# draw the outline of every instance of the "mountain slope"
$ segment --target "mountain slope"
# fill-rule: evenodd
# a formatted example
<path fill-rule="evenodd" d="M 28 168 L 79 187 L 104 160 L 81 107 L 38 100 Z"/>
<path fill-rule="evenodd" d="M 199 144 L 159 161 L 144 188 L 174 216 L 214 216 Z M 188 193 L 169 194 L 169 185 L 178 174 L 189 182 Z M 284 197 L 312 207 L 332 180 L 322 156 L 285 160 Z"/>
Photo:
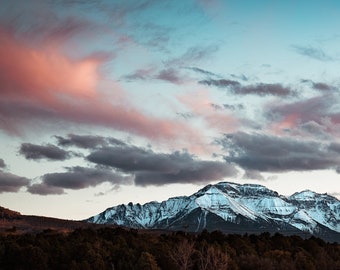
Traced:
<path fill-rule="evenodd" d="M 18 212 L 5 208 L 0 206 L 0 233 L 14 233 L 18 234 L 23 233 L 37 233 L 41 232 L 45 230 L 50 230 L 61 231 L 66 232 L 74 230 L 78 228 L 86 228 L 95 226 L 96 227 L 101 227 L 101 225 L 91 224 L 81 221 L 67 220 L 55 218 L 40 216 L 27 215 L 23 215 Z"/>
<path fill-rule="evenodd" d="M 207 186 L 190 196 L 174 197 L 162 202 L 150 202 L 143 205 L 130 203 L 126 205 L 122 204 L 108 209 L 101 213 L 88 219 L 89 223 L 106 224 L 113 224 L 136 228 L 199 231 L 204 229 L 213 230 L 220 230 L 226 232 L 250 233 L 269 232 L 279 232 L 285 234 L 312 235 L 319 236 L 329 241 L 340 241 L 340 201 L 333 197 L 325 194 L 320 194 L 310 191 L 296 193 L 289 197 L 283 196 L 261 185 L 247 184 L 243 185 L 226 182 Z"/>

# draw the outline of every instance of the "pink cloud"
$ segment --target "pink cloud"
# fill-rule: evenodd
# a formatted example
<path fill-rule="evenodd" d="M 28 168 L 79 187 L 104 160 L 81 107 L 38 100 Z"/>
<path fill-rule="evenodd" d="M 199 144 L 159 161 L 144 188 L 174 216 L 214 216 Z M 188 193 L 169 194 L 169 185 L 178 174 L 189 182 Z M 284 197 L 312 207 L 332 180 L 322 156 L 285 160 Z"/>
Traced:
<path fill-rule="evenodd" d="M 78 61 L 73 61 L 64 56 L 53 48 L 41 48 L 43 49 L 30 48 L 21 44 L 12 38 L 7 32 L 0 31 L 0 44 L 1 42 L 0 52 L 1 94 L 8 98 L 36 100 L 48 102 L 56 98 L 61 95 L 68 95 L 74 97 L 93 97 L 97 94 L 95 89 L 99 78 L 98 68 L 101 62 L 94 58 L 83 59 Z"/>
<path fill-rule="evenodd" d="M 95 54 L 79 60 L 70 59 L 55 47 L 44 44 L 42 47 L 30 47 L 20 42 L 7 32 L 0 31 L 0 40 L 0 127 L 10 133 L 19 134 L 26 130 L 38 126 L 41 130 L 45 124 L 68 122 L 106 127 L 128 132 L 149 138 L 165 141 L 169 139 L 176 141 L 195 137 L 199 140 L 197 132 L 186 123 L 177 120 L 165 119 L 152 116 L 132 107 L 129 102 L 129 98 L 119 84 L 108 80 L 101 75 L 100 68 L 106 59 L 100 54 Z M 105 83 L 105 89 L 101 89 Z"/>
<path fill-rule="evenodd" d="M 240 125 L 239 120 L 227 111 L 223 110 L 214 110 L 212 104 L 215 103 L 210 96 L 208 90 L 204 89 L 201 89 L 194 92 L 188 94 L 182 95 L 178 97 L 179 101 L 185 105 L 194 115 L 202 119 L 207 126 L 216 130 L 220 132 L 234 132 Z"/>
<path fill-rule="evenodd" d="M 293 113 L 284 116 L 283 119 L 277 122 L 272 123 L 272 126 L 271 124 L 270 128 L 274 133 L 279 135 L 284 133 L 284 130 L 291 129 L 293 129 L 297 127 L 299 122 L 300 116 L 301 115 Z"/>
<path fill-rule="evenodd" d="M 268 118 L 270 122 L 270 130 L 277 134 L 282 134 L 284 130 L 288 130 L 293 133 L 303 135 L 298 129 L 304 126 L 312 124 L 319 127 L 320 131 L 325 132 L 330 135 L 335 135 L 339 134 L 340 128 L 340 118 L 337 112 L 338 97 L 329 92 L 315 97 L 290 103 L 277 105 L 278 104 L 270 104 L 268 108 Z"/>

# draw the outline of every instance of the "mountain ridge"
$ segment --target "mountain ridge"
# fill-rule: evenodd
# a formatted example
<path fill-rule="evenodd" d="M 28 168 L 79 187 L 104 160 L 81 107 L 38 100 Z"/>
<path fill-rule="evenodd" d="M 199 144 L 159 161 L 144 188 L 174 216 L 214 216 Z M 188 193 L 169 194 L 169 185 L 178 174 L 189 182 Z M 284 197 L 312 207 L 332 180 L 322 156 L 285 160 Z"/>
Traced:
<path fill-rule="evenodd" d="M 227 233 L 238 231 L 246 233 L 279 232 L 284 234 L 313 235 L 327 240 L 340 242 L 340 201 L 335 197 L 325 194 L 321 194 L 308 190 L 296 192 L 290 196 L 284 196 L 260 184 L 240 184 L 229 182 L 220 182 L 216 184 L 209 184 L 190 196 L 173 197 L 161 202 L 152 201 L 144 204 L 132 203 L 117 205 L 85 220 L 90 223 L 105 224 L 112 224 L 140 229 L 147 229 L 184 230 L 198 232 L 206 229 L 211 230 L 220 230 Z"/>

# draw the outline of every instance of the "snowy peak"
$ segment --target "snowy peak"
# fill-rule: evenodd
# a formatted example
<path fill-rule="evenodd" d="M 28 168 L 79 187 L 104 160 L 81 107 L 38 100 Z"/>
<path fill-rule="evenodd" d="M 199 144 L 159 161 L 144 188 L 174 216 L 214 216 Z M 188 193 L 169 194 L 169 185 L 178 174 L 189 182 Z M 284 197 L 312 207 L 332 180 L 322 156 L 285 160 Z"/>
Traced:
<path fill-rule="evenodd" d="M 310 190 L 305 190 L 303 191 L 294 193 L 294 194 L 289 197 L 290 200 L 303 201 L 321 201 L 336 202 L 340 201 L 338 199 L 326 193 L 324 194 L 320 194 Z"/>
<path fill-rule="evenodd" d="M 289 197 L 285 197 L 261 185 L 251 184 L 240 184 L 228 182 L 221 182 L 214 185 L 208 185 L 190 196 L 174 197 L 162 202 L 150 202 L 143 205 L 130 203 L 126 205 L 120 205 L 110 208 L 99 214 L 88 219 L 88 222 L 104 224 L 113 224 L 136 228 L 157 229 L 176 230 L 185 228 L 192 231 L 197 231 L 205 229 L 214 230 L 221 230 L 227 232 L 260 232 L 265 231 L 287 233 L 310 233 L 328 240 L 335 238 L 340 240 L 340 201 L 333 197 L 326 194 L 319 194 L 309 190 L 295 193 Z"/>
<path fill-rule="evenodd" d="M 294 194 L 289 197 L 289 198 L 293 200 L 304 201 L 313 200 L 317 197 L 322 195 L 310 190 L 305 190 L 303 191 L 294 193 Z"/>
<path fill-rule="evenodd" d="M 255 220 L 257 217 L 256 213 L 255 213 L 244 205 L 240 203 L 234 198 L 227 193 L 224 192 L 216 186 L 209 186 L 204 193 L 201 192 L 196 195 L 197 197 L 195 201 L 198 206 L 219 216 L 226 220 L 234 220 L 239 214 L 253 220 Z"/>
<path fill-rule="evenodd" d="M 226 182 L 221 182 L 214 185 L 214 186 L 220 189 L 226 193 L 231 195 L 235 195 L 244 197 L 259 196 L 264 195 L 269 196 L 267 195 L 277 196 L 278 194 L 277 192 L 273 191 L 262 185 L 254 184 L 242 184 L 244 185 L 234 183 Z"/>

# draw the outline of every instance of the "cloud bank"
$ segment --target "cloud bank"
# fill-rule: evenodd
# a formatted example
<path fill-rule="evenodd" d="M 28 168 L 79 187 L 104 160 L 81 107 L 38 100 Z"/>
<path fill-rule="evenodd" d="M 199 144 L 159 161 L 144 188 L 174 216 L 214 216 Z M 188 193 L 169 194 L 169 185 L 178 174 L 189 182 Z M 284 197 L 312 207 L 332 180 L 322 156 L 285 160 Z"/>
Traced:
<path fill-rule="evenodd" d="M 114 171 L 109 169 L 101 168 L 90 168 L 77 166 L 75 167 L 69 167 L 66 172 L 44 174 L 42 177 L 42 183 L 34 184 L 27 188 L 29 193 L 43 195 L 56 194 L 54 195 L 64 194 L 64 189 L 78 190 L 97 186 L 103 183 L 109 183 L 112 185 L 128 185 L 134 183 L 132 182 L 133 178 L 131 176 Z"/>
<path fill-rule="evenodd" d="M 30 182 L 28 178 L 18 176 L 7 172 L 0 171 L 0 193 L 7 192 L 18 192 L 22 187 L 26 187 L 29 183 Z"/>
<path fill-rule="evenodd" d="M 252 134 L 241 132 L 225 135 L 219 142 L 227 153 L 224 157 L 226 161 L 237 165 L 246 170 L 250 170 L 264 172 L 277 172 L 300 171 L 322 170 L 331 169 L 336 170 L 340 167 L 339 144 L 335 143 L 324 143 L 313 141 L 301 140 L 294 138 L 274 136 L 254 133 Z"/>
<path fill-rule="evenodd" d="M 94 163 L 111 167 L 127 173 L 133 173 L 135 176 L 135 184 L 143 186 L 152 185 L 163 185 L 173 183 L 200 183 L 218 180 L 228 177 L 236 176 L 237 172 L 234 167 L 224 162 L 216 161 L 200 160 L 186 152 L 174 152 L 169 154 L 161 153 L 156 153 L 149 149 L 145 149 L 134 146 L 125 145 L 123 146 L 108 147 L 95 151 L 86 158 Z"/>

